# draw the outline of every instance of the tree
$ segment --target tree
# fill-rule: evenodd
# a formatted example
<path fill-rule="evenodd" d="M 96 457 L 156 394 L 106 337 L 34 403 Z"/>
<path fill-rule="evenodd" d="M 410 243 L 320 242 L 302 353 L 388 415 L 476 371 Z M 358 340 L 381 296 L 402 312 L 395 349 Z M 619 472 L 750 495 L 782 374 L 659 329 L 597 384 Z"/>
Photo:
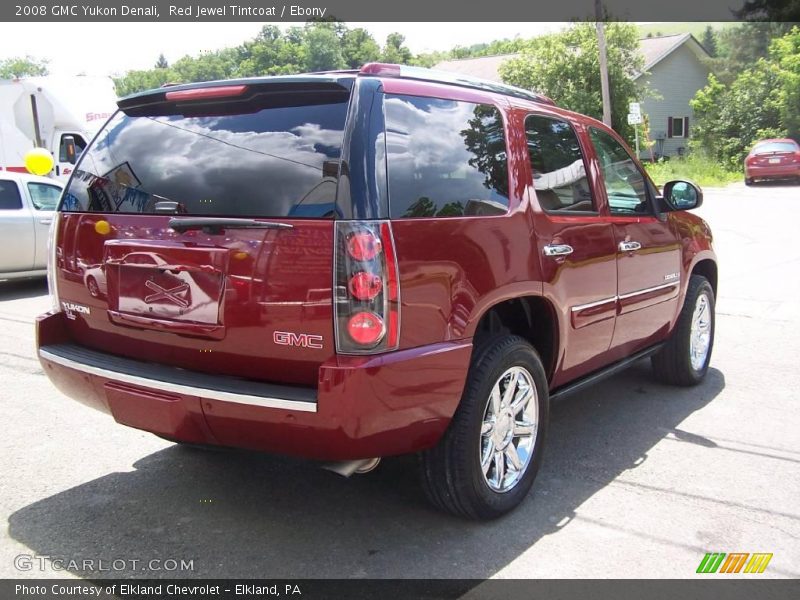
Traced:
<path fill-rule="evenodd" d="M 399 64 L 410 64 L 412 60 L 413 56 L 410 50 L 404 46 L 405 38 L 402 34 L 394 32 L 388 35 L 381 59 L 385 62 Z"/>
<path fill-rule="evenodd" d="M 345 60 L 343 56 L 341 43 L 334 28 L 328 23 L 315 23 L 308 26 L 305 35 L 305 39 L 307 47 L 306 69 L 310 72 L 342 69 L 345 67 Z"/>
<path fill-rule="evenodd" d="M 751 21 L 757 20 L 775 22 L 784 22 L 796 25 L 800 25 L 800 1 L 796 0 L 746 0 L 740 10 L 734 12 L 735 18 Z"/>
<path fill-rule="evenodd" d="M 741 72 L 753 66 L 759 59 L 768 57 L 770 45 L 773 39 L 780 37 L 791 31 L 793 24 L 786 22 L 747 22 L 735 27 L 730 27 L 721 31 L 717 38 L 717 57 L 709 61 L 709 66 L 721 82 L 727 85 L 731 84 Z"/>
<path fill-rule="evenodd" d="M 535 38 L 524 43 L 519 57 L 505 62 L 500 68 L 501 78 L 507 83 L 542 93 L 550 97 L 560 106 L 601 119 L 603 110 L 601 92 L 598 43 L 594 23 L 584 22 L 576 24 L 565 32 Z M 630 139 L 634 131 L 627 121 L 628 103 L 640 99 L 643 94 L 642 89 L 632 80 L 631 75 L 642 70 L 644 66 L 644 60 L 640 53 L 637 27 L 629 23 L 609 22 L 606 28 L 607 58 L 609 75 L 612 117 L 612 126 L 617 132 Z"/>
<path fill-rule="evenodd" d="M 705 28 L 702 39 L 702 45 L 711 57 L 717 57 L 717 48 L 716 35 L 713 28 L 710 25 Z"/>
<path fill-rule="evenodd" d="M 48 60 L 37 59 L 29 55 L 22 57 L 16 57 L 0 60 L 0 79 L 10 79 L 16 77 L 43 76 L 48 74 Z"/>
<path fill-rule="evenodd" d="M 770 58 L 774 66 L 779 84 L 779 96 L 781 125 L 790 137 L 800 142 L 800 91 L 800 27 L 794 27 L 791 32 L 773 41 L 770 47 Z"/>
<path fill-rule="evenodd" d="M 358 68 L 369 62 L 374 62 L 379 60 L 381 54 L 380 47 L 370 33 L 361 27 L 344 32 L 341 39 L 342 53 L 346 66 L 353 69 Z"/>
<path fill-rule="evenodd" d="M 165 69 L 169 67 L 169 64 L 163 53 L 161 53 L 158 58 L 156 63 L 155 66 L 156 69 Z"/>

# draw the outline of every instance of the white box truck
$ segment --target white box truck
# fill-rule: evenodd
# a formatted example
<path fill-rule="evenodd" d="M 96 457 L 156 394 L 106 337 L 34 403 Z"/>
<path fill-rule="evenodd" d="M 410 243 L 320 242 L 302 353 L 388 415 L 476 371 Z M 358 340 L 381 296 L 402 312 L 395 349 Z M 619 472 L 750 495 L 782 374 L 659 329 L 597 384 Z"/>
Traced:
<path fill-rule="evenodd" d="M 46 148 L 53 156 L 55 165 L 49 176 L 65 182 L 71 173 L 78 156 L 99 129 L 116 109 L 116 95 L 113 82 L 109 77 L 77 76 L 68 77 L 45 76 L 0 81 L 0 171 L 27 172 L 24 163 L 24 155 L 34 147 Z"/>

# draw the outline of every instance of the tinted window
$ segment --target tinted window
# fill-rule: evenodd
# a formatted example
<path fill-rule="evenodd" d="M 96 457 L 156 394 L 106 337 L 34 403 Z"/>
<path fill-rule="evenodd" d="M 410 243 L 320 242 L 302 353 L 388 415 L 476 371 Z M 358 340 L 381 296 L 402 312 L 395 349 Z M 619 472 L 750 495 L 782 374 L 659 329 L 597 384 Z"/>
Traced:
<path fill-rule="evenodd" d="M 532 169 L 533 182 L 537 198 L 542 209 L 549 212 L 583 212 L 596 210 L 586 173 L 585 163 L 577 137 L 571 125 L 565 121 L 539 116 L 529 116 L 526 120 L 526 132 L 529 156 Z"/>
<path fill-rule="evenodd" d="M 792 152 L 797 151 L 800 147 L 792 142 L 765 142 L 767 143 L 756 144 L 754 147 L 753 152 L 757 153 L 778 152 Z"/>
<path fill-rule="evenodd" d="M 496 215 L 508 212 L 508 170 L 502 118 L 497 109 L 491 106 L 440 99 L 387 95 L 385 100 L 390 213 L 392 217 L 444 217 L 468 215 Z"/>
<path fill-rule="evenodd" d="M 0 210 L 13 210 L 22 208 L 22 200 L 16 182 L 8 180 L 0 180 Z"/>
<path fill-rule="evenodd" d="M 645 179 L 631 157 L 619 142 L 606 132 L 596 129 L 590 128 L 590 137 L 598 158 L 611 212 L 618 214 L 645 213 L 650 212 L 647 196 Z"/>
<path fill-rule="evenodd" d="M 27 187 L 33 204 L 36 210 L 55 210 L 61 194 L 61 188 L 51 185 L 39 183 L 28 183 Z"/>
<path fill-rule="evenodd" d="M 101 212 L 154 213 L 160 201 L 180 202 L 179 212 L 198 215 L 269 217 L 333 217 L 335 210 L 336 176 L 341 149 L 349 93 L 261 94 L 244 103 L 178 109 L 168 104 L 142 109 L 130 115 L 120 112 L 114 116 L 83 156 L 65 194 L 62 210 Z"/>

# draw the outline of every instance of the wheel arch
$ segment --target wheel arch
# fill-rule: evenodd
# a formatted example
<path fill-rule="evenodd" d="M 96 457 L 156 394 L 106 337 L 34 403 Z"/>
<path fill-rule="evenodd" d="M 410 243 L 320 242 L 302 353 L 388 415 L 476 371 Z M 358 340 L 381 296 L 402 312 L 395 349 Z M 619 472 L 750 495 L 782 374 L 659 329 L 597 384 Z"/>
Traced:
<path fill-rule="evenodd" d="M 718 268 L 716 260 L 709 257 L 698 259 L 693 266 L 690 272 L 690 275 L 700 275 L 706 278 L 709 282 L 716 298 L 718 292 Z"/>
<path fill-rule="evenodd" d="M 548 380 L 552 380 L 555 369 L 559 340 L 559 329 L 556 309 L 549 300 L 539 295 L 526 295 L 498 301 L 486 308 L 475 322 L 473 337 L 473 352 L 480 347 L 482 341 L 503 333 L 517 335 L 528 341 L 535 348 L 541 359 Z"/>

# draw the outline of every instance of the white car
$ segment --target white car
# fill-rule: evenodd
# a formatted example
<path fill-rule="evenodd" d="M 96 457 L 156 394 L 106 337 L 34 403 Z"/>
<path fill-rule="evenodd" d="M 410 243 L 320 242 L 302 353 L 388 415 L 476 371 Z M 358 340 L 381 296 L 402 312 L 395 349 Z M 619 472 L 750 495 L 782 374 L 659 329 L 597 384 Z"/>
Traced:
<path fill-rule="evenodd" d="M 0 249 L 0 280 L 45 276 L 47 271 L 47 244 L 50 226 L 64 185 L 55 180 L 23 173 L 1 170 L 0 175 L 0 239 L 3 243 Z"/>

